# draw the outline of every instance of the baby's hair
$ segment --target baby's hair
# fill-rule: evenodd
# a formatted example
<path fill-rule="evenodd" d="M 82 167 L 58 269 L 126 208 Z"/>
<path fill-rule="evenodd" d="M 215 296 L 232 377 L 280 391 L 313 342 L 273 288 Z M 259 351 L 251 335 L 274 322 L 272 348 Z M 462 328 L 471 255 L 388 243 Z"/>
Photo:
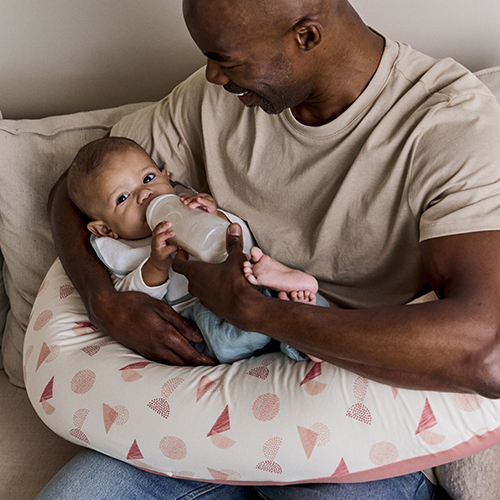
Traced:
<path fill-rule="evenodd" d="M 88 177 L 102 166 L 105 166 L 111 154 L 137 148 L 142 150 L 141 146 L 134 141 L 124 137 L 105 137 L 94 141 L 83 146 L 78 152 L 70 166 L 67 179 L 67 186 L 69 197 L 73 202 L 81 211 L 90 216 L 88 212 L 89 190 Z"/>

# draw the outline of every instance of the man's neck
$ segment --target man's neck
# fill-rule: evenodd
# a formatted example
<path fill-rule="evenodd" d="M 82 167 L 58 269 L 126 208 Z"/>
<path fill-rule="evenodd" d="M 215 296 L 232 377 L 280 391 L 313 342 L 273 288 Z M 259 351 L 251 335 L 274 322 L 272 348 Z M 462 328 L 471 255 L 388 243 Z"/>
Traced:
<path fill-rule="evenodd" d="M 384 50 L 384 39 L 376 33 L 367 29 L 359 44 L 352 44 L 355 48 L 346 55 L 346 64 L 342 67 L 332 61 L 330 72 L 322 72 L 323 76 L 317 86 L 321 90 L 296 107 L 292 108 L 293 115 L 301 123 L 311 126 L 319 126 L 332 121 L 339 116 L 351 106 L 366 88 L 377 70 Z"/>

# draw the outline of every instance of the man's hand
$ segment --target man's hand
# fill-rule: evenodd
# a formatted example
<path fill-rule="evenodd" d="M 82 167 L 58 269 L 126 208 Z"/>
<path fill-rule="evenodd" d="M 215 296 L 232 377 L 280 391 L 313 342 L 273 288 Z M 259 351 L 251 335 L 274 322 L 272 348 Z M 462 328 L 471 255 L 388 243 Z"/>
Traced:
<path fill-rule="evenodd" d="M 232 223 L 228 228 L 226 238 L 228 257 L 225 262 L 217 264 L 188 260 L 188 255 L 183 251 L 179 251 L 173 261 L 173 269 L 177 272 L 186 276 L 189 282 L 189 293 L 198 298 L 202 304 L 219 317 L 223 318 L 244 330 L 244 318 L 249 310 L 245 306 L 249 297 L 262 295 L 245 279 L 243 272 L 243 263 L 248 259 L 243 252 L 242 231 L 240 225 Z"/>
<path fill-rule="evenodd" d="M 92 311 L 91 319 L 95 324 L 122 344 L 150 360 L 176 365 L 216 365 L 214 360 L 196 351 L 185 339 L 195 342 L 201 342 L 203 338 L 197 328 L 188 320 L 177 313 L 166 303 L 153 298 L 146 294 L 138 292 L 110 292 L 104 300 L 96 300 Z"/>

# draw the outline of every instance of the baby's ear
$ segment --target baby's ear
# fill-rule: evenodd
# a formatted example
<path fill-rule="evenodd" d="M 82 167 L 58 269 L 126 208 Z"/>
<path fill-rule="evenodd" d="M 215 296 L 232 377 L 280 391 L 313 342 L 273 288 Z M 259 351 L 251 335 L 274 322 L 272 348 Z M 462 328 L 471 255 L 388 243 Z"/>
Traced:
<path fill-rule="evenodd" d="M 119 237 L 104 221 L 100 220 L 95 220 L 97 221 L 92 221 L 87 224 L 87 227 L 90 232 L 97 236 L 105 236 L 110 237 L 116 239 Z"/>

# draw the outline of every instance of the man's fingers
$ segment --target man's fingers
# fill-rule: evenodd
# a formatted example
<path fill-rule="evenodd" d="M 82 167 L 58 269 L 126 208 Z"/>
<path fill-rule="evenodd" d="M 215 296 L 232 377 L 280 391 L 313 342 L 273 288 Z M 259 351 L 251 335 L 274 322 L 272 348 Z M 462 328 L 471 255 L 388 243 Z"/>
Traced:
<path fill-rule="evenodd" d="M 217 364 L 217 361 L 199 352 L 183 338 L 179 338 L 177 343 L 171 347 L 175 347 L 175 353 L 172 348 L 171 354 L 178 358 L 183 360 L 183 362 L 175 364 L 181 365 L 185 365 L 186 364 L 194 366 L 204 365 L 213 366 Z"/>
<path fill-rule="evenodd" d="M 174 259 L 173 258 L 173 263 L 172 267 L 175 272 L 185 275 L 187 271 L 187 263 L 189 259 L 188 253 L 184 250 L 183 249 L 179 249 Z"/>
<path fill-rule="evenodd" d="M 180 315 L 170 320 L 171 323 L 182 336 L 189 340 L 193 342 L 201 342 L 204 340 L 201 333 L 195 324 L 186 318 Z"/>
<path fill-rule="evenodd" d="M 226 245 L 228 253 L 235 252 L 243 253 L 243 241 L 242 230 L 240 225 L 236 223 L 231 223 L 228 228 L 226 235 Z"/>

